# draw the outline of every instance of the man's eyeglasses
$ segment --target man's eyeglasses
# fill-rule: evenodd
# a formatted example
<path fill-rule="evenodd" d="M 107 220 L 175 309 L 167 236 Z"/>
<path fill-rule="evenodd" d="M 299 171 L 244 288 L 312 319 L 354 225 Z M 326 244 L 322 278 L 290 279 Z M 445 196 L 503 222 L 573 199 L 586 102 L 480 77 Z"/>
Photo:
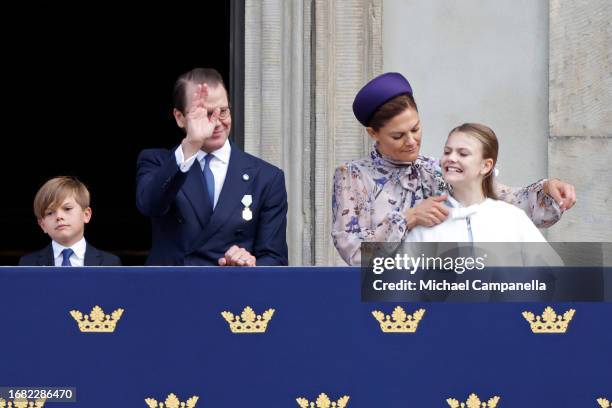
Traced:
<path fill-rule="evenodd" d="M 222 107 L 218 109 L 220 110 L 219 117 L 221 119 L 227 119 L 230 115 L 230 108 L 228 107 Z M 208 109 L 207 114 L 210 119 L 212 115 L 214 111 L 214 110 L 209 110 Z"/>

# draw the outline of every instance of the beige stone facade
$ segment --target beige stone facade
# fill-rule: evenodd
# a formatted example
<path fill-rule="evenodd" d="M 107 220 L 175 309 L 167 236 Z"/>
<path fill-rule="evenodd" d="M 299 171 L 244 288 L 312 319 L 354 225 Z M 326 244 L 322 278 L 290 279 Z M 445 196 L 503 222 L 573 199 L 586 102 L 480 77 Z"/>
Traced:
<path fill-rule="evenodd" d="M 246 0 L 245 65 L 245 149 L 279 166 L 285 170 L 289 201 L 288 239 L 291 265 L 341 265 L 330 238 L 332 173 L 338 163 L 364 156 L 368 148 L 368 138 L 353 116 L 351 107 L 354 94 L 366 80 L 383 71 L 382 15 L 383 0 Z M 575 184 L 578 191 L 578 203 L 549 234 L 550 241 L 612 241 L 612 166 L 610 162 L 612 151 L 612 2 L 605 0 L 574 2 L 550 0 L 549 77 L 549 103 L 548 172 Z"/>

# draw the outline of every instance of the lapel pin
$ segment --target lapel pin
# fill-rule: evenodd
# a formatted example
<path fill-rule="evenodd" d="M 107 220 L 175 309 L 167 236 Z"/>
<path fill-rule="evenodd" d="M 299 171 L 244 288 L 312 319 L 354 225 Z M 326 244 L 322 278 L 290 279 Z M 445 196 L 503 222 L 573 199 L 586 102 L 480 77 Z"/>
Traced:
<path fill-rule="evenodd" d="M 245 173 L 245 174 L 242 175 L 242 177 L 244 181 L 248 181 L 250 179 L 249 175 Z"/>

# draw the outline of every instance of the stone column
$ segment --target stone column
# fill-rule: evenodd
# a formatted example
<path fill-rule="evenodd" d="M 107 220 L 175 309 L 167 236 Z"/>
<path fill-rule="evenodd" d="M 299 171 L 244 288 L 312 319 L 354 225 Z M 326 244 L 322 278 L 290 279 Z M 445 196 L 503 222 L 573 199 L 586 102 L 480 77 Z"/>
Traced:
<path fill-rule="evenodd" d="M 330 265 L 342 262 L 336 254 L 330 237 L 332 178 L 334 169 L 339 163 L 365 156 L 370 142 L 352 113 L 352 100 L 358 89 L 369 79 L 382 71 L 382 0 L 246 0 L 245 61 L 245 150 L 281 167 L 285 171 L 289 198 L 289 217 L 288 238 L 291 265 Z"/>
<path fill-rule="evenodd" d="M 313 168 L 314 178 L 314 261 L 315 265 L 344 265 L 331 241 L 331 210 L 332 178 L 335 167 L 344 162 L 364 156 L 369 149 L 369 138 L 352 113 L 352 104 L 355 94 L 365 82 L 382 71 L 382 0 L 315 0 L 315 49 L 314 54 L 315 78 L 314 115 L 315 119 Z"/>
<path fill-rule="evenodd" d="M 311 2 L 307 0 L 245 0 L 245 150 L 283 169 L 288 193 L 289 212 L 287 237 L 291 265 L 309 265 L 312 259 L 311 206 L 311 119 L 311 60 L 310 56 Z"/>
<path fill-rule="evenodd" d="M 578 197 L 576 206 L 564 215 L 561 223 L 549 229 L 548 240 L 553 241 L 589 241 L 612 242 L 612 167 L 610 163 L 612 151 L 612 3 L 608 0 L 597 0 L 570 2 L 562 0 L 550 0 L 549 79 L 549 110 L 550 132 L 548 147 L 549 155 L 549 176 L 561 178 L 575 185 Z"/>

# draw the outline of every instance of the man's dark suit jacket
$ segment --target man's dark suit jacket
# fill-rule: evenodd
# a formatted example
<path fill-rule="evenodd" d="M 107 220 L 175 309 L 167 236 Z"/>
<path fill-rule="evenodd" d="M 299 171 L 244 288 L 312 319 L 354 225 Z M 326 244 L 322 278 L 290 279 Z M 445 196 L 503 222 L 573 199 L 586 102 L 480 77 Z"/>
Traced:
<path fill-rule="evenodd" d="M 121 266 L 121 260 L 116 256 L 107 252 L 99 250 L 87 243 L 86 246 L 84 261 L 84 266 Z M 55 266 L 52 246 L 50 243 L 48 246 L 41 250 L 20 257 L 19 266 Z"/>
<path fill-rule="evenodd" d="M 176 162 L 174 150 L 150 149 L 141 152 L 137 164 L 137 206 L 141 213 L 152 218 L 152 246 L 146 265 L 218 265 L 218 261 L 233 244 L 243 247 L 256 257 L 258 265 L 288 265 L 288 255 L 286 239 L 287 194 L 282 170 L 258 158 L 244 152 L 232 145 L 226 177 L 214 211 L 207 194 L 205 181 L 200 165 L 196 160 L 188 172 L 183 173 Z M 243 215 L 244 206 L 241 201 L 245 195 L 252 195 L 251 208 L 252 220 L 244 220 Z"/>

